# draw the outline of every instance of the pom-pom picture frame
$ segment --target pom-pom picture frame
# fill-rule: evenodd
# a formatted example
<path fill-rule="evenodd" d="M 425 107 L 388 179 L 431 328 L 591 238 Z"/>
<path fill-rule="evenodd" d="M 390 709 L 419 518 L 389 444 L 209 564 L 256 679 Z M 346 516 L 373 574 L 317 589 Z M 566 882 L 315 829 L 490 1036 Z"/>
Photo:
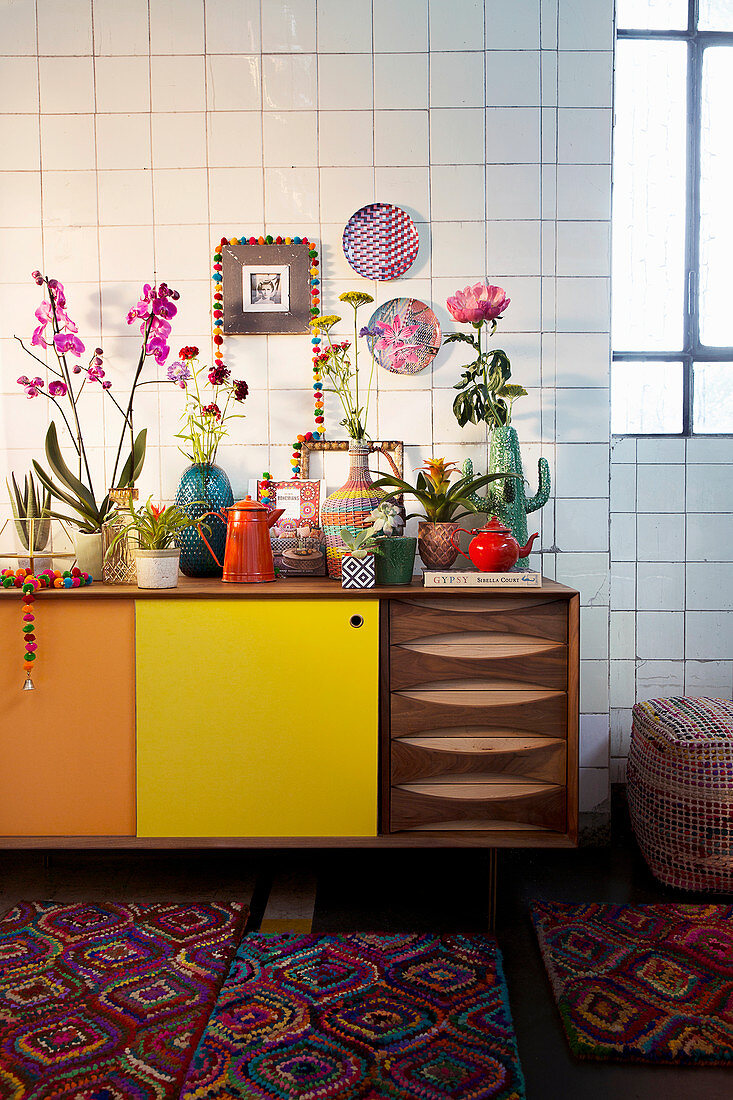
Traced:
<path fill-rule="evenodd" d="M 308 324 L 312 316 L 311 258 L 309 244 L 302 241 L 297 244 L 254 244 L 228 243 L 221 246 L 223 313 L 223 330 L 225 335 L 270 334 L 309 334 Z"/>

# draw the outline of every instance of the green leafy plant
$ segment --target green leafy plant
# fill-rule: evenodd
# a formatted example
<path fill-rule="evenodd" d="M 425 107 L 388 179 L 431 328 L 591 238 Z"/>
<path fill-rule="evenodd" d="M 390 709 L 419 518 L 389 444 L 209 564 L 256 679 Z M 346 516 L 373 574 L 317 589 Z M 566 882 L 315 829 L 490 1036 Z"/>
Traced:
<path fill-rule="evenodd" d="M 151 496 L 144 505 L 137 508 L 131 499 L 127 513 L 116 513 L 115 518 L 121 522 L 121 528 L 110 543 L 105 556 L 109 556 L 116 545 L 124 538 L 128 538 L 142 550 L 161 550 L 170 548 L 179 533 L 188 528 L 196 525 L 198 521 L 190 519 L 186 512 L 176 505 L 157 507 L 151 503 Z"/>
<path fill-rule="evenodd" d="M 352 306 L 354 315 L 353 365 L 348 353 L 351 343 L 347 341 L 333 343 L 330 336 L 330 329 L 340 321 L 341 317 L 335 314 L 315 317 L 309 323 L 313 336 L 326 336 L 326 348 L 315 356 L 314 363 L 331 385 L 326 387 L 326 392 L 336 393 L 344 412 L 344 417 L 339 423 L 348 430 L 350 440 L 361 442 L 368 438 L 367 423 L 375 363 L 373 346 L 370 346 L 371 366 L 366 393 L 365 403 L 361 405 L 358 352 L 358 336 L 373 335 L 366 327 L 358 331 L 357 314 L 360 307 L 374 302 L 372 295 L 359 291 L 347 291 L 339 296 L 339 300 Z"/>
<path fill-rule="evenodd" d="M 340 536 L 345 545 L 352 556 L 360 559 L 365 558 L 368 553 L 374 552 L 374 548 L 369 544 L 374 534 L 374 530 L 372 525 L 359 531 L 355 534 L 347 528 L 340 529 Z"/>
<path fill-rule="evenodd" d="M 11 472 L 12 486 L 6 481 L 10 498 L 12 511 L 21 545 L 27 550 L 36 553 L 46 548 L 50 537 L 50 492 L 36 485 L 32 472 L 26 473 L 22 492 L 17 483 L 13 472 Z"/>
<path fill-rule="evenodd" d="M 419 471 L 414 486 L 392 475 L 385 475 L 374 483 L 375 488 L 392 489 L 386 499 L 391 500 L 402 494 L 414 497 L 423 509 L 422 513 L 417 512 L 408 514 L 407 519 L 416 516 L 431 523 L 452 522 L 480 510 L 469 497 L 479 489 L 493 481 L 517 475 L 502 473 L 489 474 L 478 477 L 462 477 L 451 484 L 450 479 L 456 471 L 456 465 L 442 458 L 426 460 L 424 468 Z"/>

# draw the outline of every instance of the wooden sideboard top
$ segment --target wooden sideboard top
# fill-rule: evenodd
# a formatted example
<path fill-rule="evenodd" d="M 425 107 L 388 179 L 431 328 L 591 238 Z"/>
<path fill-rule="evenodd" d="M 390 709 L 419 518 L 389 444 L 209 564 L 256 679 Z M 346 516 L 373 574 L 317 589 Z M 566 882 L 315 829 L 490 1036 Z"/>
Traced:
<path fill-rule="evenodd" d="M 456 588 L 447 589 L 425 588 L 420 577 L 415 577 L 410 586 L 378 586 L 372 589 L 356 590 L 342 588 L 339 581 L 323 577 L 297 578 L 283 578 L 270 583 L 226 583 L 216 578 L 196 579 L 180 576 L 178 587 L 170 589 L 147 590 L 128 585 L 109 585 L 98 582 L 87 588 L 72 590 L 43 589 L 43 598 L 88 599 L 163 599 L 190 598 L 203 599 L 242 598 L 375 599 L 393 598 L 412 599 L 449 599 L 462 598 L 543 600 L 549 596 L 569 598 L 577 594 L 576 590 L 545 577 L 541 588 Z M 12 598 L 18 595 L 17 589 L 0 589 L 0 598 Z"/>

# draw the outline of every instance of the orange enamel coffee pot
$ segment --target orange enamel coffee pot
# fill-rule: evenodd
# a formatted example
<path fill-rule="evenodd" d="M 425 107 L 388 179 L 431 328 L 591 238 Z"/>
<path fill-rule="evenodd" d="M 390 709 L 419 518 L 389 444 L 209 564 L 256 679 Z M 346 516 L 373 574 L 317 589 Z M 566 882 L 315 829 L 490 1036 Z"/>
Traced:
<path fill-rule="evenodd" d="M 223 568 L 223 582 L 266 582 L 275 580 L 274 565 L 269 530 L 284 513 L 283 509 L 269 510 L 248 496 L 244 500 L 236 502 L 230 507 L 205 513 L 200 520 L 204 520 L 208 516 L 218 516 L 228 522 L 223 567 L 198 524 L 199 533 L 218 565 Z"/>

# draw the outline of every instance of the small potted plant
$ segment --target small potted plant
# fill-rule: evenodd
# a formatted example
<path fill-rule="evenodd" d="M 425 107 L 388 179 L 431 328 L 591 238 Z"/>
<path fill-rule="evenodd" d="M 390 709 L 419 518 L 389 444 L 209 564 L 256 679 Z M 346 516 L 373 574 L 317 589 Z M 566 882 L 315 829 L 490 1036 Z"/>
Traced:
<path fill-rule="evenodd" d="M 181 533 L 194 523 L 184 511 L 175 504 L 158 507 L 152 504 L 151 496 L 143 506 L 136 508 L 132 500 L 129 504 L 129 511 L 120 515 L 121 527 L 107 551 L 107 556 L 112 552 L 117 541 L 127 537 L 133 545 L 137 572 L 137 586 L 142 589 L 177 588 L 180 557 L 180 548 L 173 543 Z"/>
<path fill-rule="evenodd" d="M 417 545 L 417 538 L 400 534 L 404 523 L 404 509 L 389 499 L 384 499 L 371 514 L 373 538 L 375 543 L 376 567 L 376 577 L 378 585 L 402 585 L 411 584 Z"/>
<path fill-rule="evenodd" d="M 341 585 L 345 589 L 367 589 L 375 587 L 376 581 L 375 556 L 373 547 L 370 543 L 374 533 L 373 527 L 369 526 L 355 533 L 347 528 L 340 529 L 340 536 L 347 549 L 342 558 Z"/>
<path fill-rule="evenodd" d="M 414 486 L 392 475 L 385 475 L 375 483 L 375 487 L 394 490 L 386 495 L 389 501 L 402 494 L 413 496 L 423 509 L 423 513 L 410 513 L 406 518 L 417 516 L 421 519 L 418 528 L 418 546 L 423 565 L 430 569 L 450 568 L 459 553 L 450 540 L 460 519 L 479 510 L 469 497 L 491 481 L 516 475 L 504 473 L 487 474 L 476 478 L 462 477 L 451 484 L 451 478 L 456 472 L 456 464 L 440 458 L 427 460 L 418 474 Z"/>
<path fill-rule="evenodd" d="M 48 547 L 51 533 L 50 496 L 49 491 L 36 486 L 32 473 L 26 473 L 22 492 L 17 483 L 13 472 L 11 472 L 12 487 L 6 480 L 16 529 L 21 545 L 29 554 L 29 558 L 19 558 L 19 566 L 31 568 L 37 573 L 52 566 L 52 558 L 48 556 L 38 556 Z"/>

